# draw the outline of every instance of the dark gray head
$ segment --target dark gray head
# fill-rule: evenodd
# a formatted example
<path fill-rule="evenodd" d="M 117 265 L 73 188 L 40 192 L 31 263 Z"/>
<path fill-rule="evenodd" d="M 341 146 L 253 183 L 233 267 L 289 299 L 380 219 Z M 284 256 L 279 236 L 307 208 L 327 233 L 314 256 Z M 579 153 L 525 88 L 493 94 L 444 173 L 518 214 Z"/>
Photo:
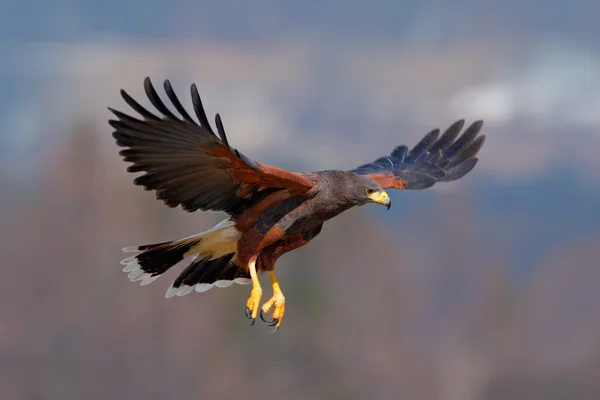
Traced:
<path fill-rule="evenodd" d="M 385 191 L 378 182 L 367 176 L 363 175 L 355 175 L 356 185 L 354 186 L 353 195 L 357 205 L 363 205 L 369 203 L 375 203 L 383 205 L 389 209 L 391 206 L 391 200 Z"/>
<path fill-rule="evenodd" d="M 361 206 L 368 203 L 375 203 L 383 205 L 389 209 L 391 205 L 391 200 L 378 182 L 365 175 L 359 175 L 351 172 L 333 171 L 329 171 L 322 175 L 321 179 L 328 189 L 328 196 L 332 196 L 332 201 L 338 202 L 341 201 L 346 204 L 350 204 L 354 206 Z"/>

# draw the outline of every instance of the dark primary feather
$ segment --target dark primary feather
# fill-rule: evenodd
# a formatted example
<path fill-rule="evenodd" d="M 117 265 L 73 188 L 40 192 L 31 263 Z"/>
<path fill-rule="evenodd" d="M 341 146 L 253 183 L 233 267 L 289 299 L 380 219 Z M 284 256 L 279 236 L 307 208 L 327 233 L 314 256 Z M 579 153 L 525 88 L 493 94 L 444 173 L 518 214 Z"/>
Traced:
<path fill-rule="evenodd" d="M 134 163 L 126 169 L 130 172 L 146 172 L 134 180 L 135 184 L 156 192 L 156 197 L 171 207 L 181 205 L 185 211 L 207 210 L 224 211 L 235 216 L 275 190 L 288 189 L 300 194 L 312 187 L 312 183 L 300 175 L 257 163 L 230 146 L 220 116 L 216 115 L 217 136 L 211 128 L 195 85 L 190 86 L 193 108 L 200 124 L 196 123 L 182 106 L 169 81 L 164 81 L 164 88 L 168 98 L 180 116 L 175 115 L 160 98 L 148 77 L 144 81 L 145 93 L 152 104 L 161 115 L 157 116 L 142 106 L 122 89 L 121 94 L 126 103 L 144 118 L 138 119 L 116 110 L 109 108 L 118 119 L 108 121 L 114 129 L 113 135 L 118 145 L 126 148 L 120 152 L 125 161 Z"/>
<path fill-rule="evenodd" d="M 483 121 L 476 121 L 466 129 L 462 135 L 459 134 L 464 125 L 464 120 L 460 120 L 452 124 L 440 137 L 440 130 L 436 129 L 425 135 L 421 141 L 410 150 L 407 146 L 403 145 L 396 147 L 389 156 L 385 156 L 351 171 L 356 173 L 369 176 L 378 181 L 385 187 L 392 187 L 392 183 L 402 180 L 407 184 L 406 189 L 422 189 L 430 187 L 437 182 L 452 181 L 460 178 L 472 170 L 478 160 L 476 156 L 485 141 L 485 135 L 479 135 Z"/>

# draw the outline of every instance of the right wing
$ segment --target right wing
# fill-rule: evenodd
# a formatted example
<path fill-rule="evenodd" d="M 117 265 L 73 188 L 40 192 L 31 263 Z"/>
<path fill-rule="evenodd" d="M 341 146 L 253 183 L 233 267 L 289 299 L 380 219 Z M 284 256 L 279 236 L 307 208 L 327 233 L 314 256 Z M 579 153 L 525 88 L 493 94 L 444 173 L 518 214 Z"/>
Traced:
<path fill-rule="evenodd" d="M 155 190 L 157 198 L 170 207 L 181 206 L 185 211 L 207 210 L 224 211 L 230 214 L 235 214 L 253 204 L 267 193 L 278 190 L 286 190 L 293 195 L 307 195 L 313 187 L 313 182 L 303 175 L 253 161 L 229 145 L 219 114 L 216 115 L 217 136 L 210 126 L 195 85 L 190 86 L 194 110 L 200 124 L 196 123 L 181 105 L 168 80 L 164 82 L 164 89 L 172 104 L 181 116 L 177 116 L 168 109 L 159 97 L 150 80 L 146 77 L 144 84 L 146 94 L 152 104 L 162 115 L 158 117 L 144 108 L 122 89 L 120 94 L 130 107 L 141 115 L 142 119 L 135 118 L 109 107 L 118 119 L 108 121 L 114 129 L 113 135 L 118 145 L 126 148 L 119 153 L 133 165 L 127 167 L 128 172 L 146 172 L 134 180 L 134 184 L 143 186 L 147 190 Z"/>

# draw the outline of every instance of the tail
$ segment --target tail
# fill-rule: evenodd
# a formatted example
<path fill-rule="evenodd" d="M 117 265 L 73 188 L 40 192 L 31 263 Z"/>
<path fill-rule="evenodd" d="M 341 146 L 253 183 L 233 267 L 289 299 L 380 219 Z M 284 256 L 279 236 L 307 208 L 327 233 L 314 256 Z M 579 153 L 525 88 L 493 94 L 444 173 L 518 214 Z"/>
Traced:
<path fill-rule="evenodd" d="M 232 220 L 225 220 L 207 231 L 178 240 L 154 244 L 129 247 L 122 249 L 126 252 L 139 252 L 139 254 L 123 259 L 120 263 L 126 266 L 122 270 L 129 273 L 128 277 L 132 282 L 141 281 L 141 285 L 148 285 L 157 279 L 170 268 L 185 258 L 191 258 L 192 261 L 176 279 L 166 293 L 167 298 L 177 295 L 182 296 L 193 291 L 204 292 L 215 286 L 220 287 L 228 287 L 234 282 L 241 284 L 250 283 L 250 277 L 247 271 L 237 266 L 235 262 L 237 250 L 237 244 L 240 234 Z"/>

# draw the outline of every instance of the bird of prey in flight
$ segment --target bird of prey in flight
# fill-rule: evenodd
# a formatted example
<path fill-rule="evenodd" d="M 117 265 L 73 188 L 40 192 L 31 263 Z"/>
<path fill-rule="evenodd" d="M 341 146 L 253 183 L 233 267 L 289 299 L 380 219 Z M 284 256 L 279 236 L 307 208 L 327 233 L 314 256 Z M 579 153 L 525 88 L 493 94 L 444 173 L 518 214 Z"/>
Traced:
<path fill-rule="evenodd" d="M 134 179 L 134 184 L 155 191 L 156 197 L 170 207 L 180 206 L 185 211 L 223 211 L 229 216 L 211 229 L 185 238 L 161 243 L 127 247 L 124 251 L 138 253 L 121 261 L 130 280 L 146 285 L 157 279 L 170 268 L 185 258 L 192 260 L 167 290 L 166 297 L 206 291 L 214 286 L 227 287 L 234 283 L 253 284 L 244 313 L 254 323 L 258 316 L 276 331 L 280 326 L 285 310 L 285 299 L 274 271 L 277 259 L 284 254 L 305 245 L 317 236 L 326 221 L 353 207 L 374 203 L 390 208 L 392 202 L 385 189 L 425 189 L 439 182 L 456 180 L 471 171 L 478 161 L 477 155 L 486 137 L 479 134 L 483 121 L 476 121 L 461 133 L 465 120 L 456 121 L 441 134 L 439 129 L 432 130 L 410 149 L 404 145 L 397 146 L 387 155 L 349 171 L 329 170 L 314 172 L 291 172 L 252 160 L 230 145 L 219 114 L 215 117 L 216 134 L 210 125 L 195 84 L 191 86 L 191 96 L 196 122 L 182 105 L 168 80 L 164 81 L 164 89 L 174 111 L 167 107 L 147 77 L 144 81 L 145 93 L 158 114 L 148 111 L 122 89 L 121 94 L 125 102 L 140 116 L 134 117 L 109 107 L 116 118 L 109 121 L 123 160 L 132 163 L 126 170 L 133 173 L 145 172 Z M 259 272 L 269 272 L 273 296 L 261 306 L 262 290 L 258 277 Z"/>

